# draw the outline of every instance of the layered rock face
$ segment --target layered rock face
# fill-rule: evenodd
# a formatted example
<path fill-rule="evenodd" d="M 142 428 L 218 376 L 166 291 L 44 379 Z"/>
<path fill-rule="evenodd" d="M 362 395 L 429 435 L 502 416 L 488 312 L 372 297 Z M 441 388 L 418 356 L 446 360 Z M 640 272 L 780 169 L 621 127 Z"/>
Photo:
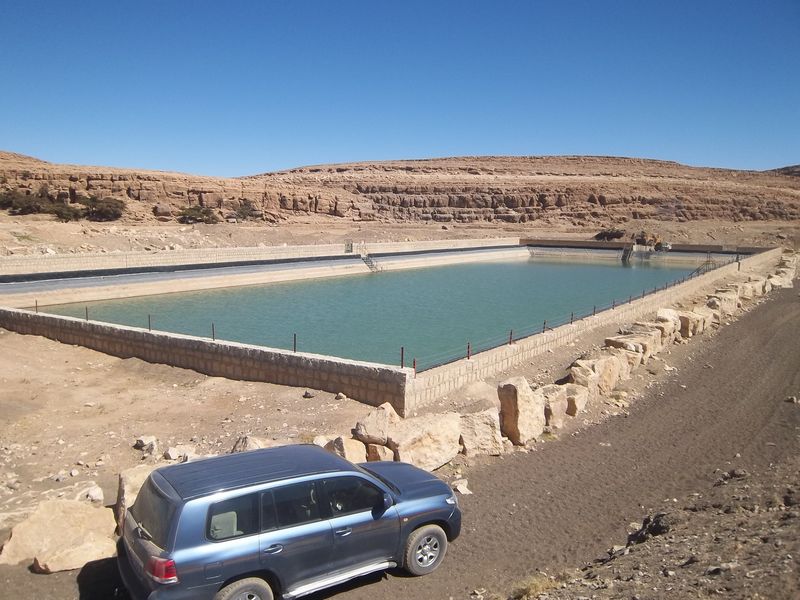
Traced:
<path fill-rule="evenodd" d="M 721 219 L 731 221 L 800 219 L 800 179 L 778 171 L 760 172 L 687 167 L 673 162 L 607 157 L 478 157 L 325 165 L 239 178 L 215 178 L 163 172 L 53 164 L 15 154 L 0 152 L 0 188 L 37 191 L 45 184 L 51 196 L 67 202 L 91 195 L 125 198 L 132 213 L 142 218 L 168 218 L 185 206 L 209 206 L 223 217 L 231 216 L 245 200 L 252 206 L 254 218 L 276 221 L 288 216 L 312 214 L 359 220 L 450 222 L 492 221 L 513 223 L 561 221 L 577 225 L 614 224 L 638 219 L 677 220 Z"/>

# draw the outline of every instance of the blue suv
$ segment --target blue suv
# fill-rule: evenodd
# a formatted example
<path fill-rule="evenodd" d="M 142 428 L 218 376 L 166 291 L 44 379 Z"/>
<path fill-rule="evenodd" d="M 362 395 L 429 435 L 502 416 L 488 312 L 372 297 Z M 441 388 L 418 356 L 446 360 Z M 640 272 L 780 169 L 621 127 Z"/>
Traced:
<path fill-rule="evenodd" d="M 301 597 L 375 571 L 401 566 L 412 575 L 425 575 L 440 566 L 450 542 L 460 534 L 461 513 L 452 490 L 445 483 L 429 473 L 404 462 L 377 462 L 355 465 L 315 445 L 293 445 L 229 455 L 160 468 L 152 472 L 125 516 L 122 535 L 118 543 L 118 566 L 125 585 L 135 600 L 266 600 Z"/>

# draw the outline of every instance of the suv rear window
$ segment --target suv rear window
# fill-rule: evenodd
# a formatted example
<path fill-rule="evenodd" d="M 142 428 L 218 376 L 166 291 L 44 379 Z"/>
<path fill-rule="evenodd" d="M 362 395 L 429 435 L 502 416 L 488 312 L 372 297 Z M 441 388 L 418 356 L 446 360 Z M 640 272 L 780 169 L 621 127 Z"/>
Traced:
<path fill-rule="evenodd" d="M 140 490 L 134 503 L 129 511 L 138 524 L 143 528 L 145 533 L 150 535 L 153 543 L 162 549 L 166 548 L 166 544 L 170 526 L 176 507 L 167 497 L 162 494 L 149 477 Z"/>
<path fill-rule="evenodd" d="M 259 529 L 258 493 L 253 493 L 212 504 L 209 510 L 207 530 L 207 537 L 212 540 L 219 541 L 257 533 Z"/>

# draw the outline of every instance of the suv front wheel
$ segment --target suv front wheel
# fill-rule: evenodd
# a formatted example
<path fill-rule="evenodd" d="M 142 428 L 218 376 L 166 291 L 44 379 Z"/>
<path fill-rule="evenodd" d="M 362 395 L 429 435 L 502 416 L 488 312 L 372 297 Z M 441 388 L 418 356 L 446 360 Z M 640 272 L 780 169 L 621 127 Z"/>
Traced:
<path fill-rule="evenodd" d="M 274 600 L 272 591 L 269 585 L 262 579 L 255 577 L 251 577 L 236 581 L 223 588 L 214 596 L 214 600 Z"/>
<path fill-rule="evenodd" d="M 406 571 L 415 576 L 425 575 L 435 570 L 444 558 L 448 544 L 447 538 L 442 528 L 436 525 L 426 525 L 414 531 L 407 540 L 404 558 L 404 566 Z"/>

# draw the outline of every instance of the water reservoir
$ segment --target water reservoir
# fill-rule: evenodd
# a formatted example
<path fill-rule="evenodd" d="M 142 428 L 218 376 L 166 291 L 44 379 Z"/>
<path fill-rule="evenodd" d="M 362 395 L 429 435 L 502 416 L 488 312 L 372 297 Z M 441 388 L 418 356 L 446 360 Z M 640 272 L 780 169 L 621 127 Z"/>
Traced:
<path fill-rule="evenodd" d="M 464 356 L 468 342 L 474 352 L 506 342 L 512 331 L 515 339 L 579 317 L 641 295 L 685 277 L 692 268 L 647 265 L 623 266 L 618 263 L 581 263 L 535 259 L 464 264 L 301 281 L 54 306 L 45 309 L 50 313 L 84 318 L 87 310 L 92 320 L 156 329 L 211 338 L 213 327 L 215 338 L 292 350 L 296 338 L 297 350 L 388 364 L 400 364 L 400 346 L 404 346 L 406 367 L 416 358 L 420 369 Z"/>

